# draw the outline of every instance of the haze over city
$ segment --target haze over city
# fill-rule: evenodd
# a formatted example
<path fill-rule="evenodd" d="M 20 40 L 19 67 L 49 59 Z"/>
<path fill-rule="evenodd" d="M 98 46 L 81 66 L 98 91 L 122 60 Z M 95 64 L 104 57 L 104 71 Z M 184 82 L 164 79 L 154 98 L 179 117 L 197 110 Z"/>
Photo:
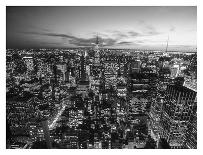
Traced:
<path fill-rule="evenodd" d="M 169 45 L 168 50 L 185 50 L 196 51 L 196 16 L 197 8 L 192 6 L 186 7 L 172 7 L 168 6 L 164 7 L 148 7 L 146 6 L 140 7 L 7 7 L 7 48 L 58 48 L 81 47 L 90 47 L 92 41 L 93 43 L 97 34 L 98 34 L 104 48 L 125 48 L 165 50 L 168 36 L 169 36 Z"/>

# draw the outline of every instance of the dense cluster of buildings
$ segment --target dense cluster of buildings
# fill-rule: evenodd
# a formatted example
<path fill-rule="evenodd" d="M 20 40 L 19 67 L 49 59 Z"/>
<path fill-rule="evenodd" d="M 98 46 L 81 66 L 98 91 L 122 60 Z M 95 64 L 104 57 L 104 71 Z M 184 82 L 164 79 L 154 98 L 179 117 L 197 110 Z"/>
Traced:
<path fill-rule="evenodd" d="M 23 50 L 17 50 L 7 49 L 7 54 L 6 71 L 7 75 L 6 100 L 7 111 L 6 115 L 7 119 L 7 148 L 56 148 L 79 149 L 119 149 L 126 148 L 130 149 L 139 148 L 153 149 L 158 148 L 187 148 L 192 149 L 197 148 L 197 116 L 196 112 L 197 106 L 196 93 L 196 74 L 194 68 L 196 67 L 195 58 L 196 54 L 192 53 L 175 53 L 171 52 L 165 53 L 161 51 L 140 51 L 117 49 L 99 49 L 99 39 L 97 36 L 94 48 Z"/>

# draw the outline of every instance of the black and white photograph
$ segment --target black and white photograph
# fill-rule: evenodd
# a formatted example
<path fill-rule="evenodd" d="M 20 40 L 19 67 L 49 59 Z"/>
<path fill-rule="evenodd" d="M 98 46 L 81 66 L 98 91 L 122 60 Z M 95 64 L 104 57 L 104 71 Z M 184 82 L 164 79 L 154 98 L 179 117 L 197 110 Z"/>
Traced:
<path fill-rule="evenodd" d="M 5 117 L 6 135 L 6 149 L 197 149 L 197 39 L 197 6 L 6 6 L 6 100 L 6 113 Z"/>

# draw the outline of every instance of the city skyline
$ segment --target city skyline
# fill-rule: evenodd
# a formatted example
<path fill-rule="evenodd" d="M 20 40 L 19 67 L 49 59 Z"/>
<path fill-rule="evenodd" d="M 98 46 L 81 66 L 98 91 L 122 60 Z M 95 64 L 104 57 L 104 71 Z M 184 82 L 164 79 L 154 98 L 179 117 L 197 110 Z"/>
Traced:
<path fill-rule="evenodd" d="M 46 49 L 32 50 L 6 49 L 6 56 L 6 141 L 6 148 L 11 149 L 15 149 L 19 148 L 28 149 L 95 149 L 197 149 L 197 143 L 197 57 L 197 53 L 173 52 L 142 51 L 136 52 L 130 50 L 108 49 L 102 49 L 95 43 L 95 48 L 91 49 L 80 48 L 70 49 Z M 87 51 L 89 56 L 85 56 Z"/>
<path fill-rule="evenodd" d="M 197 6 L 191 6 L 97 6 L 6 6 L 6 13 L 6 142 L 6 149 L 197 149 L 197 50 L 196 46 Z"/>
<path fill-rule="evenodd" d="M 6 20 L 7 30 L 6 34 L 7 48 L 58 48 L 81 47 L 92 47 L 91 43 L 95 42 L 96 35 L 98 34 L 102 43 L 104 48 L 128 48 L 165 50 L 168 36 L 169 36 L 169 50 L 196 50 L 196 27 L 197 22 L 196 20 L 197 8 L 193 6 L 186 7 L 166 6 L 151 7 L 143 6 L 144 7 L 139 6 L 135 7 L 7 7 L 7 15 Z"/>

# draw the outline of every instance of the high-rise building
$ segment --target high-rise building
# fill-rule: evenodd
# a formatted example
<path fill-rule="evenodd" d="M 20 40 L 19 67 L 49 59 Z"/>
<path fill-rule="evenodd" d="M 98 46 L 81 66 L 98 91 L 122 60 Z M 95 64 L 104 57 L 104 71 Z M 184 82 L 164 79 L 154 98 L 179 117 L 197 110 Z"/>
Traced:
<path fill-rule="evenodd" d="M 84 55 L 83 54 L 80 58 L 81 63 L 80 70 L 80 80 L 82 81 L 86 81 L 86 66 L 85 62 L 86 64 L 85 59 Z"/>
<path fill-rule="evenodd" d="M 197 115 L 196 112 L 194 116 L 188 124 L 186 133 L 184 137 L 185 137 L 185 147 L 183 148 L 192 149 L 197 149 Z"/>
<path fill-rule="evenodd" d="M 161 68 L 158 73 L 159 73 L 159 80 L 164 84 L 169 84 L 170 80 L 171 73 L 170 68 L 166 67 L 162 68 Z"/>
<path fill-rule="evenodd" d="M 33 58 L 32 56 L 27 56 L 23 57 L 23 59 L 27 67 L 27 71 L 32 71 L 34 69 L 34 65 Z"/>
<path fill-rule="evenodd" d="M 130 75 L 131 79 L 131 92 L 134 93 L 144 93 L 148 91 L 150 87 L 149 88 L 149 84 L 150 80 L 148 76 L 145 75 L 147 74 L 141 73 L 133 73 Z"/>
<path fill-rule="evenodd" d="M 174 65 L 170 68 L 171 72 L 171 77 L 174 78 L 178 77 L 180 70 L 180 65 L 178 64 L 179 65 Z"/>
<path fill-rule="evenodd" d="M 94 44 L 94 49 L 95 53 L 94 60 L 94 65 L 98 66 L 99 64 L 100 66 L 100 53 L 98 52 L 100 52 L 99 48 L 100 44 L 98 35 L 97 34 L 96 41 Z"/>
<path fill-rule="evenodd" d="M 110 56 L 106 57 L 106 58 L 104 62 L 104 67 L 105 83 L 105 87 L 108 88 L 112 85 L 112 86 L 116 86 L 117 82 L 117 76 L 118 72 L 117 71 L 119 68 L 119 66 L 116 60 L 116 57 L 114 56 Z"/>
<path fill-rule="evenodd" d="M 83 96 L 84 97 L 88 95 L 89 83 L 89 82 L 86 75 L 86 63 L 84 54 L 84 52 L 80 58 L 81 63 L 80 70 L 80 78 L 78 84 L 77 91 L 76 89 L 77 94 L 82 94 Z"/>
<path fill-rule="evenodd" d="M 124 97 L 124 99 L 127 95 L 127 87 L 125 83 L 118 83 L 117 86 L 117 95 L 121 97 Z"/>
<path fill-rule="evenodd" d="M 196 109 L 196 104 L 195 100 L 196 96 L 196 92 L 183 86 L 177 85 L 168 85 L 165 94 L 166 92 L 165 98 L 165 102 L 163 105 L 163 115 L 161 120 L 161 124 L 163 129 L 162 136 L 162 138 L 165 138 L 171 147 L 172 148 L 183 148 L 184 146 L 185 140 L 184 136 L 186 132 L 187 128 L 187 126 L 191 118 L 195 113 Z"/>
<path fill-rule="evenodd" d="M 158 97 L 152 99 L 151 108 L 150 107 L 149 118 L 150 118 L 148 122 L 148 127 L 150 136 L 157 142 L 157 146 L 158 144 L 159 143 L 162 129 L 161 126 L 161 121 L 163 110 L 162 110 L 163 108 L 164 98 L 160 97 L 156 96 Z"/>
<path fill-rule="evenodd" d="M 141 61 L 139 60 L 134 60 L 136 61 L 132 61 L 131 64 L 131 72 L 133 73 L 134 72 L 139 73 L 141 68 Z"/>
<path fill-rule="evenodd" d="M 67 67 L 66 63 L 60 62 L 62 63 L 60 63 L 55 66 L 57 66 L 57 70 L 60 70 L 62 74 L 61 74 L 60 78 L 62 82 L 63 80 L 63 83 L 66 79 L 66 75 Z"/>

